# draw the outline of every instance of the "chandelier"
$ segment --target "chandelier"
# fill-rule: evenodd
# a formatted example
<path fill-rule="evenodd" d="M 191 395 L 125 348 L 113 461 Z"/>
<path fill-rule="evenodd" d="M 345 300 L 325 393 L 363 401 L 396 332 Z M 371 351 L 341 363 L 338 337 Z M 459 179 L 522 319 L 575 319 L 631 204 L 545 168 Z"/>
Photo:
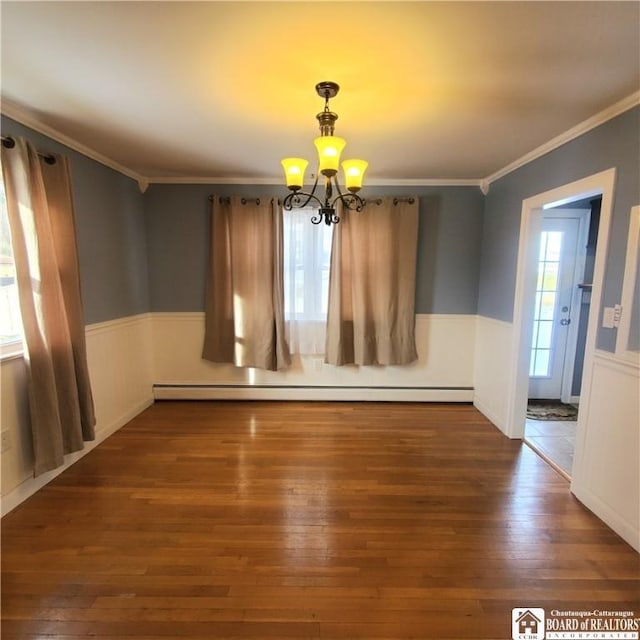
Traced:
<path fill-rule="evenodd" d="M 318 214 L 311 217 L 312 223 L 317 224 L 323 221 L 328 225 L 339 222 L 340 218 L 336 214 L 335 206 L 339 200 L 346 209 L 361 211 L 366 203 L 357 193 L 362 188 L 363 176 L 368 164 L 365 160 L 351 159 L 343 161 L 342 165 L 347 193 L 341 191 L 337 177 L 341 153 L 346 144 L 344 139 L 333 135 L 335 122 L 339 115 L 329 110 L 329 100 L 338 94 L 339 84 L 327 81 L 316 84 L 316 91 L 320 97 L 325 99 L 324 110 L 316 115 L 319 123 L 320 135 L 314 141 L 318 154 L 318 167 L 311 192 L 303 192 L 304 174 L 309 162 L 302 158 L 286 158 L 281 161 L 285 174 L 287 186 L 290 192 L 283 201 L 283 207 L 287 210 L 307 207 L 311 201 L 318 205 Z M 320 198 L 316 194 L 320 173 L 324 178 L 324 197 Z"/>

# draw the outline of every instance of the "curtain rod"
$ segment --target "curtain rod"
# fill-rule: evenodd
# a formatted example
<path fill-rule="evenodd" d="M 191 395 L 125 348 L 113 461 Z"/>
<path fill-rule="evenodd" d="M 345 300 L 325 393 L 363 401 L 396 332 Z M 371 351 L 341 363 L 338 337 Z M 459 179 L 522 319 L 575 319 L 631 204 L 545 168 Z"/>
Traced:
<path fill-rule="evenodd" d="M 397 197 L 393 199 L 393 204 L 396 205 L 401 202 L 405 202 L 409 204 L 413 204 L 416 200 L 412 197 L 403 197 L 397 198 Z"/>
<path fill-rule="evenodd" d="M 396 205 L 402 202 L 412 204 L 416 201 L 414 197 L 393 197 L 393 204 Z M 382 202 L 382 198 L 377 198 L 373 199 L 365 199 L 365 204 L 374 203 L 372 204 L 380 205 Z"/>
<path fill-rule="evenodd" d="M 412 204 L 416 201 L 413 197 L 393 197 L 393 204 L 396 205 L 399 203 L 404 202 Z M 243 197 L 241 200 L 241 204 L 246 204 L 249 202 L 255 202 L 258 206 L 260 203 L 260 198 L 250 198 L 248 199 Z M 220 197 L 219 200 L 221 204 L 230 204 L 232 198 L 228 197 Z M 365 198 L 365 203 L 369 202 L 379 205 L 382 203 L 382 198 L 375 198 L 377 199 L 366 200 Z M 208 198 L 209 202 L 213 202 L 214 195 L 209 195 Z M 279 199 L 278 201 L 279 205 L 281 202 Z"/>
<path fill-rule="evenodd" d="M 250 198 L 248 199 L 243 197 L 241 200 L 241 204 L 245 205 L 249 202 L 253 202 L 257 205 L 261 204 L 260 203 L 260 198 Z M 231 200 L 231 197 L 220 197 L 218 201 L 222 204 L 230 204 Z M 214 196 L 209 194 L 208 198 L 209 202 L 213 202 Z"/>
<path fill-rule="evenodd" d="M 4 147 L 10 149 L 15 147 L 15 141 L 13 137 L 9 136 L 0 136 L 1 142 Z M 37 151 L 38 155 L 43 158 L 46 163 L 51 165 L 56 163 L 56 158 L 51 154 L 41 152 Z"/>

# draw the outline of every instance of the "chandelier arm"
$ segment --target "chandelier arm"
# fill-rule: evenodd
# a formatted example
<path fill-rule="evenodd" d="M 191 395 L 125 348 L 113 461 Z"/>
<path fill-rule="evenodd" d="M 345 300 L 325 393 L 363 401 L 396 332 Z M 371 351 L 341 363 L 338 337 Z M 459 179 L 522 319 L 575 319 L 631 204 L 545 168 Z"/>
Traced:
<path fill-rule="evenodd" d="M 310 221 L 315 225 L 317 225 L 324 221 L 324 217 L 322 211 L 322 209 L 319 209 L 317 213 L 318 214 L 313 215 L 310 217 Z"/>
<path fill-rule="evenodd" d="M 299 205 L 298 204 L 299 208 L 303 208 L 307 206 L 312 199 L 318 202 L 322 207 L 322 202 L 315 194 L 317 188 L 318 182 L 318 173 L 317 171 L 314 183 L 312 189 L 310 193 L 300 192 L 300 195 L 307 196 L 307 200 L 303 204 Z"/>
<path fill-rule="evenodd" d="M 318 182 L 318 174 L 316 174 L 315 182 L 310 193 L 298 190 L 290 193 L 286 196 L 283 202 L 283 207 L 287 210 L 291 210 L 294 208 L 303 208 L 307 206 L 313 198 L 318 204 L 318 205 L 322 207 L 323 203 L 315 194 Z M 307 199 L 301 204 L 301 200 L 304 196 Z"/>
<path fill-rule="evenodd" d="M 308 193 L 300 191 L 290 193 L 283 199 L 283 208 L 289 211 L 295 208 L 303 208 L 307 206 L 311 200 L 315 201 L 320 208 L 325 204 L 316 196 L 312 193 Z M 302 201 L 303 197 L 307 199 L 303 203 Z"/>
<path fill-rule="evenodd" d="M 347 209 L 361 212 L 365 205 L 365 201 L 358 195 L 354 193 L 343 193 L 340 188 L 337 178 L 334 177 L 334 183 L 338 194 L 331 203 L 331 207 L 335 209 L 335 205 L 339 199 Z"/>

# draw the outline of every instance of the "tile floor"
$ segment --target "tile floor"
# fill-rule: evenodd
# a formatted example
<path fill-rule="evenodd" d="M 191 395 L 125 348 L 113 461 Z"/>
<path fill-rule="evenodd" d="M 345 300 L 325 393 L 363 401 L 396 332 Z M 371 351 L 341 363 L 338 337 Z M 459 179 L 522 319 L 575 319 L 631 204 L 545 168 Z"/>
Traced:
<path fill-rule="evenodd" d="M 525 426 L 525 441 L 555 464 L 570 478 L 571 474 L 575 444 L 576 421 L 543 421 L 527 419 Z"/>

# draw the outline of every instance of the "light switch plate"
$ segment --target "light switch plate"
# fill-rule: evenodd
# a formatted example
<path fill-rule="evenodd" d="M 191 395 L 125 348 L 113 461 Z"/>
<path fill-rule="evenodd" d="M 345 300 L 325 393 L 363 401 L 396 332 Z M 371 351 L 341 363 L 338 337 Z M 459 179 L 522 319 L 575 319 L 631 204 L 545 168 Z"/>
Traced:
<path fill-rule="evenodd" d="M 619 327 L 621 315 L 622 313 L 622 307 L 619 303 L 614 306 L 614 326 L 615 328 Z"/>
<path fill-rule="evenodd" d="M 615 307 L 605 307 L 603 313 L 602 327 L 605 328 L 611 328 L 611 329 L 615 327 Z"/>

